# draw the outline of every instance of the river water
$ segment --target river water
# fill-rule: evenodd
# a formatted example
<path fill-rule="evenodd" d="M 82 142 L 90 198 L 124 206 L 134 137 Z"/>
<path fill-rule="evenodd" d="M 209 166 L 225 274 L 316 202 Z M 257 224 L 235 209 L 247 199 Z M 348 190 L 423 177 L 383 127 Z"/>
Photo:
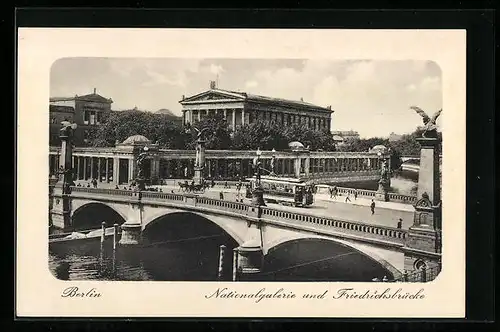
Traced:
<path fill-rule="evenodd" d="M 49 244 L 49 269 L 56 278 L 64 280 L 179 281 L 218 281 L 219 251 L 220 244 L 227 247 L 226 255 L 227 259 L 224 263 L 224 278 L 229 281 L 232 276 L 232 250 L 237 244 L 233 239 L 214 225 L 203 220 L 194 220 L 178 215 L 179 220 L 172 220 L 162 223 L 145 233 L 147 241 L 142 245 L 126 247 L 120 245 L 113 251 L 112 238 L 107 238 L 101 247 L 100 238 Z M 377 263 L 347 247 L 335 246 L 330 243 L 314 241 L 300 241 L 285 245 L 279 249 L 266 255 L 261 273 L 253 276 L 251 280 L 302 281 L 370 281 L 375 277 L 380 278 L 390 273 Z M 400 192 L 410 190 L 414 185 L 414 180 L 400 178 L 396 181 Z"/>

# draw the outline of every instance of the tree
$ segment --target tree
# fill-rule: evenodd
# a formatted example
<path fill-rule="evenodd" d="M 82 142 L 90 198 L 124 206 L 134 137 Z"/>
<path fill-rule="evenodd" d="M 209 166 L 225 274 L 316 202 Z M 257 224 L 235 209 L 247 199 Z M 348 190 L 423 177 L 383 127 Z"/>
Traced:
<path fill-rule="evenodd" d="M 245 125 L 237 129 L 234 134 L 232 141 L 232 149 L 239 150 L 253 150 L 259 148 L 265 150 L 272 150 L 273 148 L 279 150 L 285 149 L 289 146 L 285 136 L 284 137 L 282 128 L 274 121 L 269 122 L 259 121 L 261 120 Z"/>
<path fill-rule="evenodd" d="M 203 138 L 207 140 L 205 146 L 208 149 L 223 150 L 230 149 L 231 145 L 231 131 L 225 118 L 220 113 L 215 115 L 209 115 L 196 124 L 187 127 L 185 131 L 189 133 L 189 141 L 187 145 L 187 149 L 194 149 L 196 145 L 197 131 L 190 127 L 195 126 L 200 131 L 204 128 L 208 128 Z"/>
<path fill-rule="evenodd" d="M 107 118 L 103 119 L 103 123 L 100 126 L 90 129 L 87 137 L 89 146 L 114 146 L 116 141 L 122 142 L 127 138 L 134 135 L 142 135 L 149 139 L 153 143 L 157 142 L 161 146 L 173 149 L 181 149 L 185 148 L 187 136 L 183 131 L 182 127 L 171 121 L 167 115 L 147 112 L 136 110 L 127 110 L 123 111 L 117 111 L 111 112 Z"/>

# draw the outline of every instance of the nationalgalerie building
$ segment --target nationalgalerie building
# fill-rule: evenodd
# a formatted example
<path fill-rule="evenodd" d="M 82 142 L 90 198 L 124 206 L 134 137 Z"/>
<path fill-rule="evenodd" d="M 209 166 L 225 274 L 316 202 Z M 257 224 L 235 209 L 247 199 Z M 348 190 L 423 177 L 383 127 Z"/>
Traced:
<path fill-rule="evenodd" d="M 215 82 L 210 81 L 210 89 L 195 95 L 188 97 L 183 97 L 180 103 L 182 105 L 183 119 L 184 124 L 190 123 L 193 124 L 201 120 L 209 115 L 219 114 L 223 116 L 229 124 L 230 128 L 234 131 L 237 127 L 252 123 L 258 120 L 270 121 L 273 120 L 282 125 L 298 124 L 301 123 L 312 129 L 330 131 L 331 125 L 331 116 L 333 112 L 330 106 L 326 107 L 317 106 L 303 101 L 294 101 L 255 95 L 243 92 L 239 92 L 220 89 L 216 87 Z"/>

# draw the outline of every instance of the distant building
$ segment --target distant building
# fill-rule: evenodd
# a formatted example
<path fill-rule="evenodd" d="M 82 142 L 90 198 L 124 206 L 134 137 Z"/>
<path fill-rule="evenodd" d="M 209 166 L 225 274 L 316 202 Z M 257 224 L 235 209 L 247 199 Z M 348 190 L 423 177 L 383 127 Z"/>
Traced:
<path fill-rule="evenodd" d="M 399 141 L 402 137 L 402 135 L 397 134 L 396 135 L 393 131 L 389 136 L 388 138 L 389 142 Z"/>
<path fill-rule="evenodd" d="M 79 146 L 84 145 L 87 133 L 90 128 L 100 125 L 103 120 L 111 111 L 112 99 L 104 97 L 96 93 L 95 87 L 92 94 L 80 96 L 76 95 L 73 97 L 52 97 L 49 101 L 49 111 L 50 145 L 60 145 L 59 135 L 59 131 L 61 127 L 60 123 L 65 120 L 76 123 L 78 126 L 74 133 L 74 145 Z"/>
<path fill-rule="evenodd" d="M 162 114 L 166 116 L 168 120 L 169 120 L 181 126 L 183 125 L 183 118 L 184 117 L 175 115 L 171 110 L 167 109 L 161 109 L 155 112 L 157 114 Z"/>
<path fill-rule="evenodd" d="M 282 125 L 288 125 L 294 123 L 301 123 L 311 128 L 318 130 L 330 130 L 332 110 L 330 106 L 323 107 L 302 101 L 296 101 L 262 96 L 241 92 L 225 90 L 217 88 L 215 82 L 211 80 L 209 89 L 198 94 L 188 97 L 184 97 L 178 102 L 182 105 L 183 119 L 183 124 L 194 123 L 199 121 L 210 114 L 219 114 L 223 115 L 230 125 L 233 130 L 240 126 L 253 123 L 258 120 L 271 121 L 275 121 Z"/>
<path fill-rule="evenodd" d="M 331 131 L 332 135 L 333 135 L 333 139 L 336 145 L 341 145 L 345 143 L 348 139 L 359 139 L 360 137 L 359 133 L 356 131 L 350 130 L 348 131 Z"/>

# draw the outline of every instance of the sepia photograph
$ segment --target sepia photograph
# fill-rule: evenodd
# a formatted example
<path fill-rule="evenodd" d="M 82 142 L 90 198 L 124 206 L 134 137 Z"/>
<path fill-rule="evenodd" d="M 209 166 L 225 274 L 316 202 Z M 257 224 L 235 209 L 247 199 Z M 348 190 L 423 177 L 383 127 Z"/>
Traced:
<path fill-rule="evenodd" d="M 19 30 L 18 87 L 18 171 L 16 235 L 16 311 L 22 317 L 262 317 L 345 318 L 463 317 L 465 312 L 465 49 L 465 31 L 302 29 L 27 29 Z"/>
<path fill-rule="evenodd" d="M 383 282 L 392 283 L 431 282 L 440 274 L 442 261 L 441 192 L 442 141 L 441 118 L 449 115 L 443 110 L 442 73 L 438 64 L 431 60 L 327 59 L 294 59 L 65 57 L 53 62 L 50 72 L 49 124 L 49 151 L 48 268 L 58 280 L 155 281 L 286 281 Z"/>

